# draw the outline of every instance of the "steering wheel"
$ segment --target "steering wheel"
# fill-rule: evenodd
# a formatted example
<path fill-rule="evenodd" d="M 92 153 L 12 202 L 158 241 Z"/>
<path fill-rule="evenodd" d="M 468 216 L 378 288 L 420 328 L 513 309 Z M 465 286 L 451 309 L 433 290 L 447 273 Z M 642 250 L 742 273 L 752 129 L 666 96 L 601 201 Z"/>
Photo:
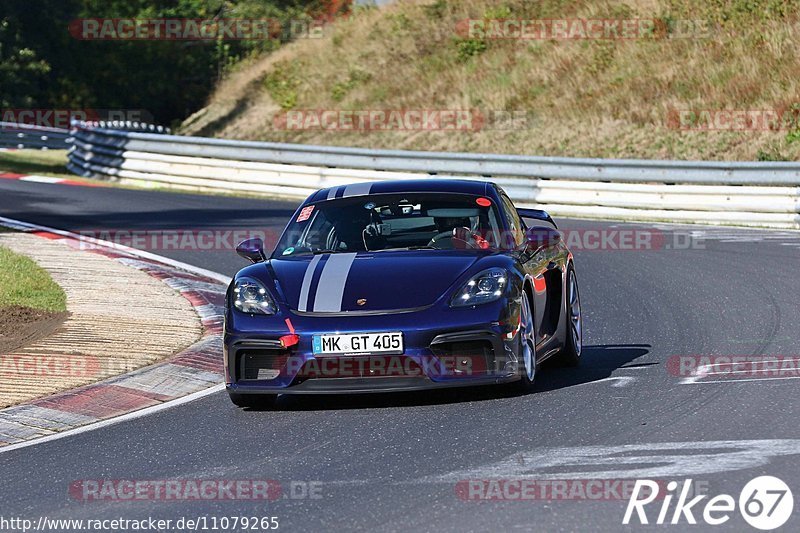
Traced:
<path fill-rule="evenodd" d="M 481 237 L 470 230 L 469 228 L 461 226 L 453 228 L 452 230 L 440 233 L 435 236 L 429 241 L 428 246 L 443 249 L 465 249 L 468 247 L 474 249 L 483 248 L 481 241 L 485 242 Z M 450 245 L 445 244 L 449 241 Z"/>

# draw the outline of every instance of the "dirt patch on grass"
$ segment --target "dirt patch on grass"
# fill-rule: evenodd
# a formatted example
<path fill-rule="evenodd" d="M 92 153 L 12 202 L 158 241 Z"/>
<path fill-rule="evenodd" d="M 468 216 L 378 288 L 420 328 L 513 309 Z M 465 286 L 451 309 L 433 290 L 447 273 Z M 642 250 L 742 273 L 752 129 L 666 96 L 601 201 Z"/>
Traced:
<path fill-rule="evenodd" d="M 68 316 L 69 312 L 52 312 L 20 306 L 8 306 L 0 308 L 0 355 L 7 354 L 48 336 L 59 329 Z"/>

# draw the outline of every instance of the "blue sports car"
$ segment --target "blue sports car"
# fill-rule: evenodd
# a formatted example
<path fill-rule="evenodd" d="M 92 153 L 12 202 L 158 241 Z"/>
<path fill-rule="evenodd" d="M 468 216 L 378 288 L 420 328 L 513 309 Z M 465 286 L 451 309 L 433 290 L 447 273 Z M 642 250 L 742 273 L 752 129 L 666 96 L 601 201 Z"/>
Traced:
<path fill-rule="evenodd" d="M 354 393 L 422 390 L 433 388 L 503 384 L 527 391 L 532 387 L 539 365 L 550 358 L 570 366 L 580 362 L 582 342 L 581 306 L 573 257 L 551 217 L 545 211 L 515 208 L 507 194 L 496 184 L 473 180 L 423 179 L 344 185 L 314 192 L 295 212 L 270 257 L 265 254 L 260 238 L 242 242 L 236 251 L 253 263 L 237 273 L 227 292 L 224 334 L 224 357 L 227 391 L 237 406 L 267 406 L 280 394 Z"/>

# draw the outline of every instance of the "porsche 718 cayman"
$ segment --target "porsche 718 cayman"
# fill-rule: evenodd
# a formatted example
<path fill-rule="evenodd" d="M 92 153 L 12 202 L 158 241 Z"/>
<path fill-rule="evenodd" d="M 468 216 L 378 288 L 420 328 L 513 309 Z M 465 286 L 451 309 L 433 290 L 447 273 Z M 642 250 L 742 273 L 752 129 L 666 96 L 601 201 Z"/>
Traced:
<path fill-rule="evenodd" d="M 574 260 L 552 218 L 541 210 L 517 209 L 499 185 L 480 181 L 444 179 L 358 183 L 317 191 L 298 207 L 271 255 L 266 256 L 260 238 L 242 242 L 236 251 L 254 263 L 238 272 L 227 291 L 224 336 L 224 356 L 227 388 L 232 401 L 239 406 L 265 405 L 284 393 L 357 393 L 500 384 L 531 389 L 539 364 L 553 357 L 570 366 L 579 363 L 582 345 L 582 317 Z"/>

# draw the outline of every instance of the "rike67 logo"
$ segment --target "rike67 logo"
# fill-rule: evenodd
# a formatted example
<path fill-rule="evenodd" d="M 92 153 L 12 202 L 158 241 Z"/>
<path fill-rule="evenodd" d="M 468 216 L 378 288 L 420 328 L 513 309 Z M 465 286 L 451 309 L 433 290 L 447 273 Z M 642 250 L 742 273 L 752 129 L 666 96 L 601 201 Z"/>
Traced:
<path fill-rule="evenodd" d="M 760 476 L 748 482 L 741 491 L 737 500 L 731 495 L 721 494 L 704 501 L 709 496 L 705 494 L 689 498 L 692 493 L 692 479 L 686 479 L 681 483 L 674 481 L 667 483 L 665 492 L 660 491 L 664 484 L 651 480 L 637 480 L 625 512 L 623 520 L 624 525 L 631 525 L 634 514 L 640 524 L 689 524 L 696 525 L 698 521 L 695 512 L 707 525 L 722 525 L 729 521 L 737 509 L 745 521 L 753 527 L 765 531 L 776 529 L 787 522 L 793 512 L 793 496 L 789 487 L 781 480 L 772 476 Z M 650 511 L 649 516 L 646 507 L 653 502 L 657 502 Z M 658 512 L 653 523 L 653 513 L 657 508 Z"/>

